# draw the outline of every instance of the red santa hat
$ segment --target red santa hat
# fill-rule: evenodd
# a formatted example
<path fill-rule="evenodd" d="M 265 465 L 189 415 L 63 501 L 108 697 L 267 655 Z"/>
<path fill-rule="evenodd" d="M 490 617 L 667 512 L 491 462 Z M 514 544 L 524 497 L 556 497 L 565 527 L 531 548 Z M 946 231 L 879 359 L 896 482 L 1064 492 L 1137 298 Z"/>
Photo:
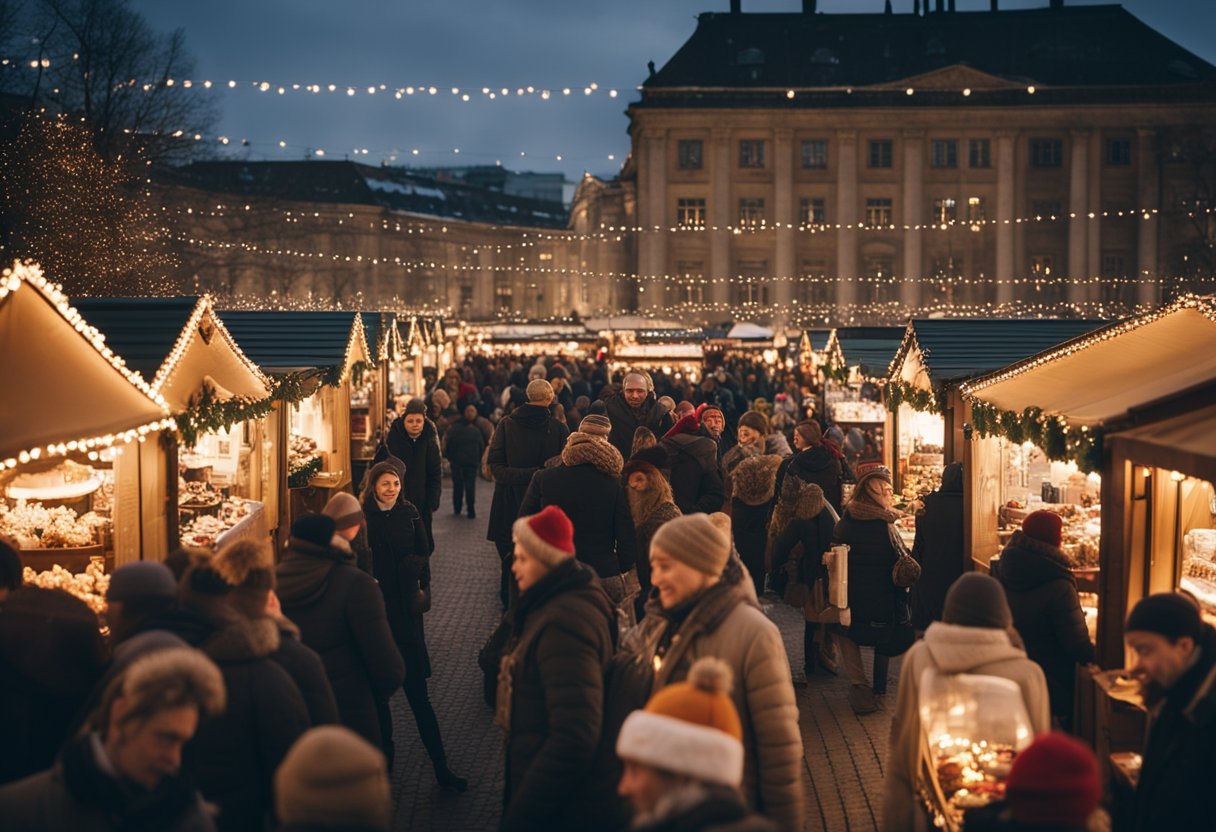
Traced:
<path fill-rule="evenodd" d="M 533 557 L 552 568 L 574 557 L 575 551 L 573 536 L 573 526 L 569 518 L 561 508 L 555 505 L 549 505 L 536 514 L 519 518 L 513 525 L 513 541 L 520 545 Z"/>

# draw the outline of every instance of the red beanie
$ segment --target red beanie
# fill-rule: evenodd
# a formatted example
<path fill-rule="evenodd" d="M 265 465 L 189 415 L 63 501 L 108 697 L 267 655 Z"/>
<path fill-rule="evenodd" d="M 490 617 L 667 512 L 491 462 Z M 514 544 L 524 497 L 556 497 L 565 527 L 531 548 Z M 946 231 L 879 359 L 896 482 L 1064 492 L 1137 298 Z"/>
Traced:
<path fill-rule="evenodd" d="M 573 538 L 574 531 L 571 521 L 561 508 L 555 505 L 549 505 L 536 514 L 519 518 L 513 525 L 513 540 L 524 547 L 528 554 L 552 568 L 566 560 L 574 557 L 575 549 Z"/>
<path fill-rule="evenodd" d="M 1097 807 L 1101 796 L 1101 789 L 1096 758 L 1088 747 L 1072 737 L 1062 733 L 1057 732 L 1042 735 L 1016 757 L 1006 784 L 1006 797 L 1014 821 L 1025 825 L 1076 828 L 1084 828 L 1089 817 Z"/>
<path fill-rule="evenodd" d="M 1023 533 L 1028 537 L 1058 548 L 1062 542 L 1062 520 L 1059 514 L 1044 510 L 1039 510 L 1031 513 L 1024 519 L 1022 526 Z"/>
<path fill-rule="evenodd" d="M 697 434 L 699 430 L 699 423 L 695 414 L 688 414 L 680 418 L 680 419 L 662 438 L 670 438 L 683 434 Z"/>

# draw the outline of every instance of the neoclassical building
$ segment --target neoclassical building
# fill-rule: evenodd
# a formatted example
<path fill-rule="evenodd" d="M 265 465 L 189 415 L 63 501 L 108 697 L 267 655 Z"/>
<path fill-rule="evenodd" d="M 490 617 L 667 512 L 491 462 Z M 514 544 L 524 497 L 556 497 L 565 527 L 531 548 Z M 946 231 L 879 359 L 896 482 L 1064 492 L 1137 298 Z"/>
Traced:
<path fill-rule="evenodd" d="M 683 310 L 688 318 L 761 317 L 867 323 L 945 308 L 981 311 L 1000 304 L 1109 313 L 1190 287 L 1213 291 L 1211 189 L 1216 183 L 1216 68 L 1151 29 L 1119 6 L 1051 6 L 1022 10 L 956 11 L 893 14 L 820 14 L 806 1 L 802 13 L 748 13 L 734 0 L 730 13 L 703 13 L 689 41 L 642 85 L 641 97 L 629 107 L 632 154 L 623 173 L 636 204 L 638 308 Z"/>

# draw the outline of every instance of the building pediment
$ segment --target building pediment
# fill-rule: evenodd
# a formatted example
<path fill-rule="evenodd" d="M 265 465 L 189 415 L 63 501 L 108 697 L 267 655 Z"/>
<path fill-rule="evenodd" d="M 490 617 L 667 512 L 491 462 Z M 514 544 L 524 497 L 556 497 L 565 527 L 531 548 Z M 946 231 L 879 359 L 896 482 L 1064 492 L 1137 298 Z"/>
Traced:
<path fill-rule="evenodd" d="M 898 89 L 909 88 L 927 90 L 961 90 L 965 89 L 990 90 L 1017 89 L 1025 85 L 974 68 L 963 64 L 958 64 L 886 83 L 872 85 L 869 89 Z"/>

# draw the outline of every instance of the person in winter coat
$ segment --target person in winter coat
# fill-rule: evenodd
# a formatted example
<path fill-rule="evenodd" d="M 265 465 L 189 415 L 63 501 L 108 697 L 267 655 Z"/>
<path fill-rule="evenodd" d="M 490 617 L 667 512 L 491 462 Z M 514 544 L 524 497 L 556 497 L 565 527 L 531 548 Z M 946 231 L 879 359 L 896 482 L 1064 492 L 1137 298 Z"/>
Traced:
<path fill-rule="evenodd" d="M 1203 621 L 1192 598 L 1178 593 L 1161 593 L 1141 599 L 1132 610 L 1125 626 L 1125 642 L 1136 658 L 1131 673 L 1140 680 L 1150 722 L 1136 794 L 1136 813 L 1132 829 L 1141 832 L 1151 830 L 1211 828 L 1211 753 L 1216 744 L 1216 629 Z"/>
<path fill-rule="evenodd" d="M 659 445 L 667 454 L 671 486 L 675 503 L 684 514 L 699 513 L 711 513 L 722 509 L 725 495 L 722 479 L 719 472 L 716 447 L 710 439 L 699 435 L 699 427 L 694 415 L 683 416 L 660 440 Z"/>
<path fill-rule="evenodd" d="M 912 590 L 912 624 L 918 630 L 923 630 L 935 620 L 940 620 L 946 593 L 955 580 L 963 573 L 965 567 L 962 462 L 948 464 L 943 471 L 940 488 L 923 498 L 924 509 L 916 514 L 916 534 L 911 554 L 921 565 L 921 576 Z M 1010 602 L 1015 608 L 1015 624 L 1017 619 L 1016 607 L 1011 597 Z"/>
<path fill-rule="evenodd" d="M 1047 679 L 1052 713 L 1064 728 L 1071 726 L 1077 665 L 1091 664 L 1096 656 L 1081 607 L 1075 579 L 1060 545 L 1062 541 L 1062 521 L 1059 515 L 1046 511 L 1035 511 L 1024 519 L 1022 529 L 1015 532 L 994 564 L 993 574 L 1005 589 L 1013 615 L 1013 622 L 1023 641 L 1029 657 L 1041 666 Z"/>
<path fill-rule="evenodd" d="M 795 454 L 784 459 L 777 475 L 777 495 L 780 496 L 788 478 L 792 477 L 820 486 L 828 502 L 839 515 L 842 510 L 842 483 L 851 477 L 846 477 L 843 456 L 835 446 L 824 441 L 818 421 L 808 419 L 799 422 L 794 431 Z"/>
<path fill-rule="evenodd" d="M 553 400 L 552 387 L 543 379 L 538 379 L 528 384 L 528 403 L 522 405 L 500 421 L 493 436 L 487 456 L 487 463 L 492 472 L 495 484 L 486 538 L 495 543 L 501 562 L 500 599 L 505 610 L 515 591 L 510 567 L 513 550 L 512 527 L 520 513 L 519 508 L 533 475 L 549 460 L 562 452 L 568 432 L 566 428 L 551 417 L 548 409 Z"/>
<path fill-rule="evenodd" d="M 454 515 L 460 516 L 463 502 L 470 519 L 475 518 L 476 483 L 486 440 L 477 423 L 477 408 L 471 404 L 465 407 L 462 419 L 455 422 L 448 428 L 444 456 L 451 462 Z"/>
<path fill-rule="evenodd" d="M 766 561 L 769 527 L 774 501 L 775 475 L 782 458 L 774 454 L 750 457 L 740 462 L 735 469 L 731 511 L 733 541 L 752 578 L 758 596 L 763 594 L 767 570 Z"/>
<path fill-rule="evenodd" d="M 377 702 L 385 702 L 404 681 L 404 665 L 387 622 L 383 598 L 374 579 L 356 567 L 353 553 L 331 545 L 334 520 L 326 515 L 305 515 L 296 521 L 276 571 L 277 591 L 284 614 L 299 628 L 302 641 L 319 654 L 336 701 L 340 722 L 377 746 L 383 747 Z"/>
<path fill-rule="evenodd" d="M 818 485 L 795 480 L 790 481 L 774 509 L 769 531 L 771 570 L 777 578 L 777 590 L 784 595 L 784 580 L 795 580 L 811 590 L 817 581 L 827 581 L 827 570 L 823 563 L 823 555 L 831 546 L 832 536 L 837 518 Z M 810 676 L 817 664 L 833 674 L 836 669 L 830 637 L 825 627 L 809 620 L 804 623 L 804 674 Z M 794 574 L 790 575 L 786 568 L 795 547 L 801 544 L 801 556 Z"/>
<path fill-rule="evenodd" d="M 618 452 L 607 440 L 610 430 L 608 418 L 592 414 L 582 420 L 579 431 L 570 434 L 560 458 L 562 464 L 540 470 L 534 475 L 520 506 L 520 515 L 531 515 L 550 505 L 559 506 L 574 525 L 574 539 L 577 559 L 594 569 L 612 602 L 628 614 L 632 614 L 634 597 L 640 592 L 635 573 L 636 549 L 634 526 L 621 477 L 623 462 Z"/>
<path fill-rule="evenodd" d="M 49 768 L 64 742 L 69 739 L 72 722 L 103 673 L 108 656 L 97 616 L 84 602 L 63 591 L 21 585 L 0 602 L 0 705 L 7 717 L 0 721 L 0 783 L 10 782 Z"/>
<path fill-rule="evenodd" d="M 407 404 L 405 414 L 391 425 L 384 447 L 388 454 L 402 461 L 405 467 L 404 487 L 406 500 L 413 504 L 422 519 L 428 542 L 428 554 L 434 550 L 434 540 L 432 532 L 432 514 L 439 507 L 442 487 L 442 470 L 439 441 L 435 425 L 425 417 L 425 402 L 415 399 Z M 384 457 L 379 451 L 374 462 L 383 461 Z"/>
<path fill-rule="evenodd" d="M 506 762 L 502 830 L 525 832 L 543 829 L 593 829 L 613 821 L 589 806 L 610 805 L 612 784 L 594 775 L 593 764 L 600 743 L 604 708 L 604 677 L 617 640 L 614 606 L 599 585 L 593 570 L 575 559 L 574 528 L 560 507 L 550 505 L 536 515 L 520 517 L 515 524 L 515 550 L 512 567 L 521 594 L 506 616 L 509 638 L 500 666 L 496 721 L 506 732 Z"/>
<path fill-rule="evenodd" d="M 920 718 L 919 697 L 922 676 L 927 669 L 943 674 L 964 674 L 995 676 L 1017 683 L 1035 735 L 1051 730 L 1047 688 L 1043 673 L 1016 642 L 1010 610 L 999 582 L 989 576 L 970 571 L 959 578 L 947 593 L 942 621 L 931 624 L 922 640 L 915 643 L 903 657 L 895 711 L 892 718 L 888 761 L 885 778 L 881 828 L 886 832 L 908 832 L 932 828 L 917 798 L 919 766 L 925 737 Z"/>
<path fill-rule="evenodd" d="M 622 468 L 622 480 L 626 486 L 626 495 L 634 528 L 637 557 L 636 564 L 640 587 L 639 599 L 635 611 L 639 619 L 651 589 L 649 562 L 650 544 L 654 534 L 662 524 L 682 514 L 673 501 L 671 487 L 659 469 L 643 459 L 632 459 Z"/>
<path fill-rule="evenodd" d="M 389 460 L 372 466 L 362 501 L 373 560 L 373 575 L 379 584 L 390 629 L 405 664 L 404 692 L 441 787 L 462 792 L 467 789 L 467 781 L 449 770 L 437 719 L 426 688 L 431 666 L 423 626 L 423 615 L 429 607 L 430 590 L 429 537 L 418 510 L 406 499 L 398 470 Z M 394 757 L 391 720 L 386 701 L 378 700 L 382 743 L 391 768 Z"/>
<path fill-rule="evenodd" d="M 378 748 L 350 730 L 339 726 L 325 726 L 312 729 L 298 740 L 280 766 L 275 777 L 276 809 L 280 822 L 278 832 L 388 832 L 392 829 L 392 793 L 385 758 Z"/>
<path fill-rule="evenodd" d="M 647 378 L 640 373 L 629 373 L 623 378 L 621 394 L 606 400 L 606 414 L 613 425 L 608 441 L 626 458 L 631 455 L 633 435 L 638 427 L 645 426 L 657 436 L 663 436 L 675 423 L 674 417 L 659 406 Z"/>
<path fill-rule="evenodd" d="M 263 830 L 272 813 L 272 774 L 292 744 L 311 724 L 305 699 L 290 675 L 272 657 L 283 640 L 277 624 L 268 618 L 250 619 L 238 613 L 226 597 L 235 588 L 212 564 L 209 552 L 195 552 L 179 587 L 183 604 L 204 618 L 211 631 L 198 646 L 220 668 L 229 699 L 224 713 L 201 721 L 193 741 L 186 747 L 183 765 L 207 800 L 220 806 L 217 827 L 221 830 Z"/>
<path fill-rule="evenodd" d="M 695 407 L 694 413 L 700 425 L 700 434 L 713 440 L 717 448 L 717 457 L 720 465 L 723 456 L 737 444 L 737 439 L 733 431 L 727 423 L 723 410 L 717 404 L 705 403 Z"/>
<path fill-rule="evenodd" d="M 783 436 L 773 435 L 770 431 L 768 420 L 761 412 L 749 411 L 741 415 L 738 426 L 738 444 L 724 455 L 721 462 L 722 476 L 728 513 L 733 500 L 733 474 L 738 465 L 745 459 L 768 454 L 778 456 L 779 460 L 790 455 L 790 450 Z"/>
<path fill-rule="evenodd" d="M 730 696 L 734 678 L 729 666 L 717 658 L 703 657 L 692 664 L 686 681 L 667 686 L 652 696 L 645 707 L 627 716 L 615 747 L 625 766 L 618 792 L 629 798 L 635 813 L 630 829 L 660 832 L 683 830 L 707 830 L 711 832 L 776 832 L 773 823 L 749 811 L 739 790 L 743 780 L 744 753 L 742 723 Z"/>
<path fill-rule="evenodd" d="M 334 494 L 327 502 L 321 513 L 334 520 L 334 531 L 329 546 L 340 550 L 343 558 L 352 561 L 357 568 L 369 575 L 372 573 L 372 562 L 371 551 L 366 538 L 366 522 L 359 499 L 349 492 L 341 491 Z"/>
<path fill-rule="evenodd" d="M 191 740 L 201 719 L 223 711 L 226 697 L 223 679 L 216 665 L 199 652 L 185 646 L 156 650 L 136 659 L 108 685 L 89 731 L 69 741 L 51 769 L 0 788 L 0 816 L 3 827 L 11 832 L 76 832 L 80 830 L 161 830 L 168 832 L 208 832 L 215 829 L 211 816 L 190 780 L 179 772 L 183 746 Z"/>
<path fill-rule="evenodd" d="M 907 590 L 896 586 L 891 575 L 903 549 L 903 544 L 893 524 L 899 515 L 892 507 L 894 493 L 889 470 L 881 468 L 866 473 L 859 480 L 839 522 L 833 531 L 833 543 L 848 544 L 848 600 L 852 618 L 849 628 L 839 628 L 839 637 L 833 639 L 839 647 L 845 671 L 851 686 L 848 702 L 857 714 L 873 713 L 878 707 L 874 687 L 882 688 L 880 673 L 885 673 L 886 657 L 875 654 L 875 687 L 866 678 L 859 646 L 879 647 L 886 644 L 907 611 Z"/>
<path fill-rule="evenodd" d="M 735 681 L 731 697 L 742 721 L 744 752 L 743 793 L 748 805 L 786 830 L 801 830 L 803 822 L 802 744 L 788 659 L 778 627 L 747 597 L 743 587 L 744 571 L 731 565 L 731 540 L 706 515 L 696 514 L 673 519 L 660 527 L 651 541 L 651 579 L 656 592 L 647 606 L 646 618 L 628 634 L 623 650 L 642 668 L 654 668 L 653 691 L 687 679 L 692 664 L 703 655 L 720 658 L 731 668 Z"/>

